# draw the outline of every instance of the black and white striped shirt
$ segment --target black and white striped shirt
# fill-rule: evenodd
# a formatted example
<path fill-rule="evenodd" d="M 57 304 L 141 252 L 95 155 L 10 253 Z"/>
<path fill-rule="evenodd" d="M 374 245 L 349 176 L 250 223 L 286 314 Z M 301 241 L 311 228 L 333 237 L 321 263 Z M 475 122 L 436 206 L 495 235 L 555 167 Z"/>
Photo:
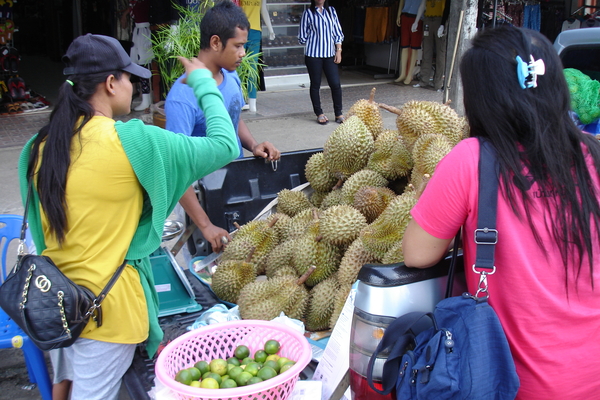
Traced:
<path fill-rule="evenodd" d="M 299 43 L 305 46 L 305 55 L 311 57 L 324 58 L 333 57 L 335 54 L 335 45 L 342 43 L 344 37 L 336 11 L 332 6 L 327 9 L 323 8 L 320 12 L 318 8 L 315 14 L 310 8 L 304 11 L 301 19 L 298 37 Z"/>

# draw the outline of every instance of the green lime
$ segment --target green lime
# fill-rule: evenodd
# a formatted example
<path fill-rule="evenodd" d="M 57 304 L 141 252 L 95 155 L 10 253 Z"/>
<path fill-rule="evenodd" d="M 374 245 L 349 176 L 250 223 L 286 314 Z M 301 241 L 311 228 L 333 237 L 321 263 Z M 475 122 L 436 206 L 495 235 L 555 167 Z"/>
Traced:
<path fill-rule="evenodd" d="M 277 376 L 277 372 L 273 368 L 268 366 L 265 366 L 259 370 L 257 376 L 263 380 L 267 380 Z"/>
<path fill-rule="evenodd" d="M 220 388 L 235 388 L 238 386 L 235 380 L 231 379 L 226 379 L 221 383 Z"/>
<path fill-rule="evenodd" d="M 283 373 L 291 368 L 295 363 L 296 362 L 289 362 L 285 364 L 281 367 L 281 368 L 279 372 L 280 374 Z"/>
<path fill-rule="evenodd" d="M 260 378 L 256 376 L 254 376 L 248 380 L 247 385 L 248 385 L 259 383 L 264 381 Z"/>
<path fill-rule="evenodd" d="M 212 372 L 210 370 L 202 374 L 202 379 L 206 379 Z"/>
<path fill-rule="evenodd" d="M 200 370 L 195 367 L 191 367 L 187 369 L 189 371 L 193 381 L 196 381 L 200 379 L 201 378 L 201 374 Z"/>
<path fill-rule="evenodd" d="M 215 359 L 210 362 L 210 371 L 216 373 L 221 376 L 225 375 L 228 371 L 227 366 L 228 364 L 226 360 L 222 359 Z"/>
<path fill-rule="evenodd" d="M 241 346 L 237 346 L 234 352 L 235 357 L 240 360 L 241 360 L 249 356 L 250 355 L 250 351 L 248 347 L 244 345 L 239 345 Z"/>
<path fill-rule="evenodd" d="M 285 357 L 280 357 L 277 361 L 278 364 L 280 368 L 285 364 L 292 361 Z"/>
<path fill-rule="evenodd" d="M 263 363 L 265 362 L 268 355 L 264 350 L 257 350 L 254 355 L 254 359 L 256 362 Z"/>
<path fill-rule="evenodd" d="M 280 357 L 280 356 L 276 354 L 273 354 L 269 355 L 266 359 L 266 361 L 272 360 L 277 361 Z"/>
<path fill-rule="evenodd" d="M 234 380 L 245 370 L 238 366 L 237 366 L 233 368 L 228 372 L 229 377 Z"/>
<path fill-rule="evenodd" d="M 265 352 L 271 355 L 277 353 L 280 349 L 280 344 L 278 341 L 274 340 L 269 340 L 265 343 L 264 348 Z"/>
<path fill-rule="evenodd" d="M 202 375 L 210 370 L 209 363 L 205 361 L 199 361 L 194 364 L 194 367 L 198 369 L 199 370 Z"/>
<path fill-rule="evenodd" d="M 241 362 L 242 365 L 246 365 L 254 362 L 256 361 L 251 357 L 248 357 L 244 358 Z"/>
<path fill-rule="evenodd" d="M 226 379 L 230 379 L 230 377 L 227 373 L 225 376 L 224 374 L 221 378 L 222 382 L 226 380 Z"/>
<path fill-rule="evenodd" d="M 203 379 L 211 379 L 211 378 L 217 381 L 217 382 L 219 385 L 222 381 L 222 377 L 218 373 L 210 372 L 206 378 Z"/>
<path fill-rule="evenodd" d="M 241 365 L 240 364 L 240 360 L 239 360 L 235 357 L 230 357 L 229 359 L 228 357 L 226 361 L 230 364 L 237 366 Z"/>
<path fill-rule="evenodd" d="M 249 373 L 244 371 L 235 379 L 238 386 L 243 386 L 247 385 L 247 382 L 254 376 Z"/>
<path fill-rule="evenodd" d="M 219 389 L 219 382 L 216 380 L 212 378 L 206 378 L 201 381 L 200 386 L 201 388 L 212 389 Z"/>
<path fill-rule="evenodd" d="M 192 387 L 200 388 L 201 386 L 201 382 L 197 380 L 195 380 L 191 382 L 190 385 Z"/>
<path fill-rule="evenodd" d="M 246 365 L 245 372 L 247 372 L 253 375 L 254 376 L 256 376 L 260 368 L 258 364 L 259 363 L 253 362 Z"/>
<path fill-rule="evenodd" d="M 269 360 L 264 363 L 263 369 L 267 367 L 269 367 L 273 369 L 277 373 L 279 372 L 280 368 L 276 360 Z"/>
<path fill-rule="evenodd" d="M 182 370 L 181 370 L 176 374 L 175 379 L 176 381 L 186 385 L 190 385 L 190 384 L 193 380 L 190 372 L 188 369 L 184 369 Z"/>

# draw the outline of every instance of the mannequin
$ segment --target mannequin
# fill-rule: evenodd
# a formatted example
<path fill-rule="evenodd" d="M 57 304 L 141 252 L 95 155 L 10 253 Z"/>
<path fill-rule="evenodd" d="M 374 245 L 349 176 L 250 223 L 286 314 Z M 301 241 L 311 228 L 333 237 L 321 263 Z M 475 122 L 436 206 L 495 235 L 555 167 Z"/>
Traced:
<path fill-rule="evenodd" d="M 421 64 L 420 82 L 412 87 L 431 88 L 432 69 L 435 49 L 435 73 L 433 77 L 433 87 L 436 91 L 441 92 L 444 84 L 444 78 L 446 54 L 446 37 L 444 33 L 444 26 L 449 14 L 450 0 L 424 0 L 426 3 L 423 22 L 424 27 L 423 46 L 423 56 Z M 421 16 L 417 15 L 417 21 Z"/>
<path fill-rule="evenodd" d="M 245 46 L 247 52 L 254 54 L 258 53 L 260 50 L 261 39 L 262 35 L 261 31 L 262 27 L 261 22 L 261 16 L 268 30 L 270 39 L 273 40 L 275 36 L 270 17 L 268 12 L 266 0 L 240 0 L 240 6 L 244 11 L 250 23 L 250 30 L 248 34 L 248 40 Z M 258 82 L 248 82 L 248 103 L 250 112 L 257 112 L 256 103 Z M 257 71 L 258 67 L 256 62 L 253 66 Z"/>
<path fill-rule="evenodd" d="M 150 0 L 129 0 L 129 7 L 122 15 L 122 27 L 126 22 L 126 13 L 130 13 L 134 24 L 132 39 L 132 45 L 130 55 L 133 63 L 146 67 L 148 68 L 153 56 L 150 39 L 151 35 L 149 19 L 150 11 Z M 141 103 L 132 110 L 137 111 L 142 111 L 148 108 L 152 103 L 152 97 L 150 91 L 150 79 L 139 78 L 141 87 L 142 99 Z"/>
<path fill-rule="evenodd" d="M 425 8 L 425 0 L 401 0 L 396 23 L 401 29 L 400 44 L 401 48 L 400 61 L 400 72 L 398 77 L 394 82 L 402 82 L 406 85 L 410 84 L 414 75 L 418 51 L 421 47 L 421 43 L 423 38 L 423 25 L 421 19 L 417 19 L 417 15 L 422 15 Z"/>

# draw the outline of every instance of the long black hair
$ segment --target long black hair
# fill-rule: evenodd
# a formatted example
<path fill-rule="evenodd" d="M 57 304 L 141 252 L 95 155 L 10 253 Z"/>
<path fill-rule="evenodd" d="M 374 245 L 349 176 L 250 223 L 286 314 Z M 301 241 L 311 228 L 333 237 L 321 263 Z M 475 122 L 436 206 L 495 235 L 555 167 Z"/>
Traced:
<path fill-rule="evenodd" d="M 315 0 L 311 0 L 311 4 L 309 9 L 314 13 L 316 14 L 317 13 L 316 6 L 316 2 Z M 324 1 L 323 7 L 324 11 L 329 12 L 330 12 L 329 7 L 329 1 L 327 0 Z"/>
<path fill-rule="evenodd" d="M 56 105 L 50 116 L 49 123 L 42 128 L 32 146 L 28 169 L 28 175 L 32 180 L 35 175 L 41 206 L 47 217 L 50 229 L 54 234 L 61 245 L 64 240 L 68 225 L 67 216 L 66 190 L 67 176 L 71 161 L 71 145 L 72 141 L 94 114 L 94 110 L 89 101 L 99 85 L 105 82 L 108 76 L 114 75 L 117 80 L 123 76 L 123 72 L 117 70 L 93 74 L 69 76 L 67 81 L 61 85 Z M 40 154 L 40 146 L 44 142 L 40 166 L 36 167 Z"/>
<path fill-rule="evenodd" d="M 526 216 L 539 247 L 555 246 L 559 249 L 565 269 L 565 287 L 571 276 L 579 278 L 584 260 L 588 259 L 593 288 L 594 264 L 593 250 L 599 247 L 592 239 L 600 230 L 600 208 L 597 189 L 592 180 L 592 173 L 596 179 L 600 170 L 600 145 L 597 139 L 580 131 L 569 116 L 570 97 L 561 62 L 552 45 L 543 35 L 532 30 L 504 26 L 493 29 L 487 29 L 475 36 L 471 47 L 463 56 L 460 67 L 464 90 L 465 112 L 471 128 L 471 136 L 488 138 L 496 148 L 500 165 L 502 190 L 517 216 L 516 196 L 520 196 L 525 206 Z M 517 55 L 527 63 L 532 55 L 535 60 L 542 59 L 545 64 L 545 74 L 537 76 L 537 87 L 522 89 L 517 78 Z M 545 221 L 545 227 L 535 227 L 532 221 L 533 195 L 541 199 Z M 544 244 L 537 233 L 537 229 L 546 229 L 555 243 Z M 588 149 L 597 170 L 589 172 L 582 144 Z M 534 180 L 540 188 L 535 194 L 527 194 Z M 576 265 L 575 270 L 569 270 L 568 264 Z M 525 166 L 527 177 L 522 173 Z"/>

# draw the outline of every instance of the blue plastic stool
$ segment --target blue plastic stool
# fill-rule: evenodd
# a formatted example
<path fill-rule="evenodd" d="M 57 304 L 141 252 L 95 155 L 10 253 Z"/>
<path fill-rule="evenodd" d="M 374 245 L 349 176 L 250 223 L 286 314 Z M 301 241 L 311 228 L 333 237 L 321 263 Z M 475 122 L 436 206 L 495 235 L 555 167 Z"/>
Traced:
<path fill-rule="evenodd" d="M 0 348 L 21 348 L 23 352 L 30 382 L 36 384 L 41 394 L 43 400 L 52 400 L 52 386 L 43 352 L 35 346 L 28 336 L 24 333 L 4 311 L 0 307 Z M 18 215 L 4 214 L 0 214 L 0 244 L 2 244 L 0 280 L 0 284 L 5 280 L 8 273 L 6 262 L 8 248 L 11 241 L 20 239 L 20 231 L 23 217 Z"/>

